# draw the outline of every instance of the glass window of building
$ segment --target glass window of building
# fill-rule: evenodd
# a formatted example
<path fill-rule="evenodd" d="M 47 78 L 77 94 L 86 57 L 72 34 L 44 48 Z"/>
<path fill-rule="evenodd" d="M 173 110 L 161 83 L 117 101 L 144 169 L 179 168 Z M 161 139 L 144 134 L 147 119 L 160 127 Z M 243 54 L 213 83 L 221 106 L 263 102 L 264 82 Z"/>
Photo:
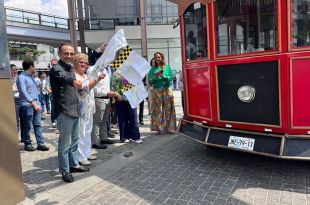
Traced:
<path fill-rule="evenodd" d="M 116 16 L 117 20 L 116 24 L 119 25 L 137 25 L 138 23 L 139 12 L 138 11 L 138 6 L 137 0 L 116 0 Z"/>
<path fill-rule="evenodd" d="M 245 53 L 260 51 L 276 50 L 277 46 L 277 0 L 271 0 L 264 1 L 256 0 L 245 0 L 241 1 L 221 0 L 216 1 L 217 18 L 217 49 L 218 55 L 225 55 Z"/>
<path fill-rule="evenodd" d="M 293 25 L 292 40 L 293 46 L 296 47 L 310 46 L 310 1 L 308 0 L 293 0 L 292 5 L 292 16 L 293 20 L 292 21 Z"/>
<path fill-rule="evenodd" d="M 154 57 L 154 53 L 158 52 L 159 51 L 165 54 L 165 62 L 169 64 L 173 71 L 174 70 L 181 70 L 182 66 L 181 62 L 182 62 L 181 56 L 181 52 L 180 39 L 178 38 L 172 38 L 170 39 L 149 39 L 147 40 L 148 50 L 148 57 L 149 61 Z"/>
<path fill-rule="evenodd" d="M 186 48 L 186 55 L 187 61 L 192 60 L 198 59 L 203 57 L 207 57 L 207 39 L 206 10 L 206 6 L 200 3 L 194 3 L 194 4 L 187 8 L 184 14 L 185 32 L 186 40 L 185 38 Z"/>
<path fill-rule="evenodd" d="M 166 0 L 146 0 L 146 8 L 147 24 L 173 24 L 174 22 L 178 17 L 177 4 L 172 3 Z"/>

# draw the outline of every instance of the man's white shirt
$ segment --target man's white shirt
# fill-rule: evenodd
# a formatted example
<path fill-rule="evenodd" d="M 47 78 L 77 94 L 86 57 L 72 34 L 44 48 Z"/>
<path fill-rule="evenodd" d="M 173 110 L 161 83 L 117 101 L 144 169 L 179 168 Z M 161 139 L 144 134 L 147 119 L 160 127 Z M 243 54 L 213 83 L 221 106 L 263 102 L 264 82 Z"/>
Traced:
<path fill-rule="evenodd" d="M 99 76 L 101 72 L 105 73 L 106 74 L 105 78 L 101 79 L 93 89 L 95 98 L 96 97 L 106 97 L 108 93 L 109 91 L 110 93 L 110 77 L 108 72 L 107 72 L 105 68 L 103 71 L 98 72 L 96 76 L 94 76 L 95 79 Z M 87 71 L 87 75 L 88 75 L 93 72 L 92 71 L 94 68 L 94 66 L 90 66 Z"/>

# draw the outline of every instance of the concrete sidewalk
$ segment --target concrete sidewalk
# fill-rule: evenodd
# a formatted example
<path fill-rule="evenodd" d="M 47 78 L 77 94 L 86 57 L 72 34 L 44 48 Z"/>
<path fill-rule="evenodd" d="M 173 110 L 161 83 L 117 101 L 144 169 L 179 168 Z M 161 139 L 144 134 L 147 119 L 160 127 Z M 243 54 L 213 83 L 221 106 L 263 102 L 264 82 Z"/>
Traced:
<path fill-rule="evenodd" d="M 116 143 L 112 145 L 108 145 L 108 149 L 104 150 L 92 150 L 93 153 L 98 156 L 98 159 L 92 162 L 89 173 L 74 174 L 75 182 L 70 184 L 62 182 L 61 176 L 58 172 L 57 157 L 57 151 L 58 137 L 57 130 L 51 126 L 50 119 L 50 115 L 45 114 L 42 122 L 44 135 L 46 139 L 46 143 L 50 148 L 50 150 L 46 152 L 37 151 L 33 152 L 27 152 L 23 150 L 23 144 L 20 144 L 20 149 L 26 198 L 21 204 L 66 204 L 73 199 L 83 193 L 87 193 L 87 190 L 99 184 L 107 185 L 106 178 L 125 167 L 129 164 L 140 159 L 142 156 L 146 155 L 150 152 L 176 138 L 178 135 L 172 135 L 161 137 L 151 133 L 149 128 L 150 122 L 150 118 L 148 115 L 147 103 L 145 103 L 144 118 L 145 125 L 139 127 L 143 140 L 142 144 L 129 143 L 129 144 Z M 178 118 L 183 115 L 179 91 L 174 91 L 177 116 Z M 124 157 L 124 153 L 129 152 L 133 154 L 131 157 Z M 117 135 L 115 139 L 117 141 L 120 137 Z"/>

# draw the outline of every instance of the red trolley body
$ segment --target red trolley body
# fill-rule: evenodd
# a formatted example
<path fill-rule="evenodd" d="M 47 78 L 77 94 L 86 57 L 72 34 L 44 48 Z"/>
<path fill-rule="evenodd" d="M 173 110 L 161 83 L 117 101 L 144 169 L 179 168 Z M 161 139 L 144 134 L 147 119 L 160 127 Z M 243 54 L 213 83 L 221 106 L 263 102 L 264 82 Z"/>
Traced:
<path fill-rule="evenodd" d="M 179 5 L 180 22 L 185 106 L 184 118 L 180 120 L 178 128 L 179 133 L 206 144 L 214 146 L 284 158 L 309 159 L 310 155 L 310 91 L 310 22 L 306 20 L 310 15 L 310 2 L 303 0 L 244 0 L 240 1 L 230 0 L 171 0 Z"/>

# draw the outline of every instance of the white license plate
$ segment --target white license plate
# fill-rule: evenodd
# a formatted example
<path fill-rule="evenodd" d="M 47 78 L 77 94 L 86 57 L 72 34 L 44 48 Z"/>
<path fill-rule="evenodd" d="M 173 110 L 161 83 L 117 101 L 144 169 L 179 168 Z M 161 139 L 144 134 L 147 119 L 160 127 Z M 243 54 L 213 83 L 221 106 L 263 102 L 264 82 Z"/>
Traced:
<path fill-rule="evenodd" d="M 244 150 L 253 151 L 254 147 L 255 139 L 242 137 L 234 136 L 230 136 L 228 144 L 228 147 L 237 148 L 235 149 L 240 149 Z"/>

